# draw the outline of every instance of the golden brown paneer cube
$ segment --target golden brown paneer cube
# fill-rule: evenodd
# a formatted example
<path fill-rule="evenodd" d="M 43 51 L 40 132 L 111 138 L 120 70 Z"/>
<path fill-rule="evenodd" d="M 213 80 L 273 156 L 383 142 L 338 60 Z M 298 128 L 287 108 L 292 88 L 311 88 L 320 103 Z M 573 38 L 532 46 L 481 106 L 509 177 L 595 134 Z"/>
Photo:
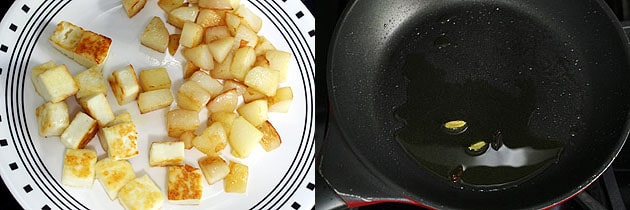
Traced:
<path fill-rule="evenodd" d="M 178 165 L 169 167 L 168 174 L 168 180 L 167 193 L 169 202 L 176 204 L 185 205 L 198 205 L 200 204 L 203 192 L 203 176 L 201 170 L 190 165 L 186 164 L 184 165 Z"/>

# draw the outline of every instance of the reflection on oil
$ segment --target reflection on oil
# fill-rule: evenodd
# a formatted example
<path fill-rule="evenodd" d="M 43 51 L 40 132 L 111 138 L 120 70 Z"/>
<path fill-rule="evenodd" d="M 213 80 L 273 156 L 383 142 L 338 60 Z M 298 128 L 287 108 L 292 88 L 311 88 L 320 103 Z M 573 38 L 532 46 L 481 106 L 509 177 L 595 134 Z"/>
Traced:
<path fill-rule="evenodd" d="M 533 79 L 525 76 L 517 77 L 501 78 L 504 82 L 497 82 L 480 79 L 470 79 L 458 78 L 462 82 L 454 82 L 444 70 L 436 69 L 427 62 L 422 55 L 410 55 L 415 59 L 409 59 L 405 66 L 405 73 L 408 80 L 407 102 L 396 110 L 397 117 L 405 122 L 405 127 L 399 130 L 397 138 L 406 150 L 420 165 L 452 182 L 459 187 L 463 186 L 487 188 L 504 188 L 513 186 L 539 173 L 552 163 L 556 161 L 563 148 L 562 139 L 555 139 L 550 133 L 556 132 L 550 128 L 544 130 L 536 129 L 542 123 L 547 122 L 537 116 L 544 105 L 539 99 L 539 91 Z M 513 91 L 506 91 L 503 85 L 511 86 Z M 456 119 L 466 123 L 449 123 Z M 459 128 L 448 133 L 450 127 Z M 456 124 L 465 126 L 450 126 Z"/>

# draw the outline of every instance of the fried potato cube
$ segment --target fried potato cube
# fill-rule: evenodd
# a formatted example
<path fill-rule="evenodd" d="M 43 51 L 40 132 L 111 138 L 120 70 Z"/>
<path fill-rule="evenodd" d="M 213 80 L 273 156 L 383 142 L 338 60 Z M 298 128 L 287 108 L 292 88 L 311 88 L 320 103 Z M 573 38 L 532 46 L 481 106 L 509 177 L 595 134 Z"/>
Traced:
<path fill-rule="evenodd" d="M 182 28 L 182 30 L 179 42 L 182 46 L 190 48 L 198 45 L 202 42 L 204 29 L 203 27 L 193 22 L 185 22 Z"/>
<path fill-rule="evenodd" d="M 231 75 L 240 81 L 244 81 L 245 77 L 250 69 L 251 69 L 256 59 L 254 49 L 251 47 L 243 47 L 235 51 L 230 70 Z"/>
<path fill-rule="evenodd" d="M 178 8 L 184 6 L 185 2 L 185 0 L 158 0 L 158 6 L 167 13 L 176 8 Z"/>
<path fill-rule="evenodd" d="M 101 184 L 105 190 L 108 196 L 111 200 L 115 200 L 118 196 L 119 190 L 126 184 L 137 177 L 133 169 L 131 164 L 126 160 L 114 160 L 110 158 L 105 158 L 98 161 L 95 166 L 96 178 Z"/>
<path fill-rule="evenodd" d="M 220 122 L 214 122 L 209 126 L 199 135 L 194 138 L 192 142 L 193 146 L 200 151 L 207 155 L 211 156 L 216 155 L 227 146 L 227 136 L 225 130 Z"/>
<path fill-rule="evenodd" d="M 97 159 L 96 151 L 89 149 L 67 149 L 65 153 L 63 166 L 62 179 L 62 184 L 66 186 L 74 187 L 87 188 L 91 188 L 93 184 L 95 177 L 95 166 Z"/>
<path fill-rule="evenodd" d="M 68 70 L 65 65 L 60 65 L 44 71 L 38 74 L 35 84 L 37 90 L 39 90 L 41 95 L 44 100 L 49 102 L 56 103 L 62 101 L 78 92 L 79 88 Z"/>
<path fill-rule="evenodd" d="M 199 12 L 196 22 L 199 25 L 204 28 L 212 27 L 214 26 L 221 25 L 221 22 L 222 24 L 224 17 L 223 19 L 222 14 L 214 10 L 210 9 L 205 9 L 201 8 Z"/>
<path fill-rule="evenodd" d="M 268 107 L 267 100 L 263 99 L 259 99 L 242 105 L 237 109 L 238 114 L 243 117 L 250 122 L 253 126 L 257 127 L 259 126 L 264 122 L 268 120 Z"/>
<path fill-rule="evenodd" d="M 255 67 L 249 71 L 246 76 L 244 81 L 245 85 L 254 89 L 268 96 L 275 96 L 278 86 L 279 72 L 273 69 L 262 67 Z"/>
<path fill-rule="evenodd" d="M 168 180 L 167 193 L 169 202 L 176 204 L 185 205 L 198 205 L 200 204 L 203 192 L 203 176 L 201 170 L 190 165 L 186 164 L 187 165 L 181 165 L 173 166 L 169 167 L 168 174 Z"/>
<path fill-rule="evenodd" d="M 238 104 L 238 95 L 236 89 L 232 89 L 230 90 L 225 92 L 219 95 L 218 95 L 214 98 L 208 103 L 207 108 L 208 109 L 210 113 L 221 112 L 233 112 L 236 108 Z"/>
<path fill-rule="evenodd" d="M 171 87 L 171 80 L 167 71 L 166 68 L 155 68 L 151 69 L 142 70 L 139 75 L 139 81 L 143 91 L 149 91 L 161 89 L 167 89 Z"/>
<path fill-rule="evenodd" d="M 170 166 L 182 164 L 184 160 L 184 151 L 185 147 L 183 142 L 153 142 L 150 147 L 149 160 L 151 167 L 162 166 Z"/>
<path fill-rule="evenodd" d="M 107 83 L 104 77 L 102 72 L 98 66 L 94 66 L 79 73 L 74 76 L 74 79 L 78 87 L 78 91 L 75 96 L 78 99 L 88 96 L 96 94 L 101 93 L 105 95 L 107 94 Z"/>
<path fill-rule="evenodd" d="M 186 59 L 193 62 L 194 64 L 202 69 L 206 70 L 210 70 L 214 68 L 214 61 L 212 55 L 211 55 L 207 45 L 206 44 L 202 44 L 192 48 L 188 48 L 184 49 L 182 53 Z"/>
<path fill-rule="evenodd" d="M 213 97 L 219 94 L 223 91 L 223 85 L 217 80 L 213 78 L 209 75 L 208 74 L 201 71 L 196 71 L 198 72 L 193 73 L 191 77 L 190 76 L 189 81 L 193 81 L 197 83 L 200 87 L 207 91 Z"/>
<path fill-rule="evenodd" d="M 123 7 L 125 11 L 129 18 L 130 18 L 136 15 L 139 11 L 143 9 L 147 1 L 145 0 L 122 0 Z"/>
<path fill-rule="evenodd" d="M 58 136 L 62 134 L 64 130 L 68 127 L 70 122 L 69 118 L 69 114 L 67 105 L 65 101 L 59 101 L 61 102 L 54 103 L 48 102 L 36 108 L 36 116 L 39 127 L 39 135 L 45 137 L 54 136 Z"/>
<path fill-rule="evenodd" d="M 174 100 L 170 89 L 156 89 L 158 90 L 153 90 L 145 92 L 140 93 L 138 99 L 138 106 L 141 114 L 144 114 L 156 110 L 168 107 L 172 104 L 173 100 Z"/>
<path fill-rule="evenodd" d="M 167 113 L 167 120 L 168 136 L 173 137 L 180 137 L 184 132 L 189 131 L 194 132 L 198 127 L 200 123 L 199 120 L 198 112 L 196 111 L 181 109 L 177 109 L 171 110 Z"/>
<path fill-rule="evenodd" d="M 212 185 L 217 182 L 224 179 L 230 171 L 228 164 L 225 160 L 218 156 L 206 156 L 199 159 L 198 163 L 208 184 Z"/>
<path fill-rule="evenodd" d="M 242 94 L 244 103 L 248 103 L 253 101 L 261 99 L 265 99 L 267 96 L 256 90 L 250 87 L 247 87 L 245 92 Z M 271 103 L 269 103 L 270 109 L 271 107 Z"/>
<path fill-rule="evenodd" d="M 107 127 L 101 128 L 99 131 L 99 138 L 103 138 L 100 143 L 105 143 L 105 145 L 102 145 L 107 152 L 109 157 L 115 160 L 129 159 L 138 155 L 139 153 L 137 145 L 137 131 L 134 122 L 124 122 Z"/>
<path fill-rule="evenodd" d="M 198 66 L 197 66 L 191 61 L 187 61 L 187 62 L 184 67 L 183 72 L 183 78 L 186 79 L 190 78 L 194 73 L 201 70 Z"/>
<path fill-rule="evenodd" d="M 181 34 L 173 34 L 169 35 L 168 49 L 170 54 L 173 55 L 175 55 L 179 46 L 179 41 L 181 37 Z"/>
<path fill-rule="evenodd" d="M 99 92 L 98 94 L 92 95 L 79 99 L 79 103 L 83 108 L 91 117 L 97 121 L 99 126 L 104 126 L 115 118 L 115 116 L 104 94 Z"/>
<path fill-rule="evenodd" d="M 195 82 L 190 80 L 185 82 L 180 87 L 178 91 L 177 98 L 177 102 L 179 107 L 183 109 L 193 110 L 198 112 L 207 104 L 211 97 L 210 93 L 205 90 Z"/>
<path fill-rule="evenodd" d="M 110 85 L 119 105 L 123 105 L 135 100 L 136 100 L 139 94 L 140 90 L 136 73 L 132 65 L 131 64 L 115 71 L 112 74 L 108 79 Z"/>
<path fill-rule="evenodd" d="M 244 117 L 240 116 L 234 120 L 228 139 L 234 155 L 241 158 L 246 158 L 259 143 L 263 136 L 263 133 L 250 123 Z"/>
<path fill-rule="evenodd" d="M 231 35 L 235 35 L 238 27 L 241 25 L 241 18 L 236 15 L 232 13 L 226 13 L 225 16 L 226 25 Z M 240 40 L 239 41 L 240 43 Z"/>
<path fill-rule="evenodd" d="M 251 28 L 255 33 L 259 32 L 262 26 L 262 19 L 258 16 L 255 14 L 245 6 L 244 5 L 240 5 L 234 12 L 234 13 L 242 18 L 241 24 L 245 24 Z"/>
<path fill-rule="evenodd" d="M 228 37 L 220 38 L 211 42 L 207 44 L 209 50 L 213 56 L 216 61 L 220 63 L 224 61 L 228 54 L 231 52 L 233 44 L 235 39 L 233 37 L 229 36 Z"/>
<path fill-rule="evenodd" d="M 278 88 L 275 95 L 273 96 L 268 98 L 269 106 L 269 112 L 273 112 L 286 113 L 289 111 L 291 104 L 293 100 L 293 94 L 292 90 L 290 86 L 279 88 Z"/>
<path fill-rule="evenodd" d="M 268 40 L 263 36 L 259 36 L 258 38 L 258 42 L 255 47 L 255 50 L 256 56 L 264 55 L 267 51 L 272 50 L 276 50 L 275 46 Z"/>
<path fill-rule="evenodd" d="M 143 45 L 159 52 L 164 53 L 169 43 L 169 33 L 160 17 L 154 16 L 148 23 L 140 37 L 141 43 Z"/>
<path fill-rule="evenodd" d="M 248 178 L 248 166 L 235 162 L 230 162 L 229 165 L 230 171 L 225 178 L 224 183 L 225 192 L 232 193 L 245 193 L 247 188 Z"/>
<path fill-rule="evenodd" d="M 215 68 L 210 70 L 210 74 L 213 78 L 218 79 L 230 80 L 235 78 L 231 73 L 230 71 L 231 67 L 231 62 L 232 64 L 234 54 L 233 53 L 229 53 L 224 60 L 224 61 L 215 66 Z"/>
<path fill-rule="evenodd" d="M 72 149 L 83 149 L 92 139 L 96 134 L 98 130 L 97 121 L 92 118 L 86 114 L 82 112 L 78 112 L 73 119 L 70 124 L 64 131 L 60 136 L 60 140 L 67 148 Z"/>
<path fill-rule="evenodd" d="M 52 60 L 34 67 L 31 72 L 31 80 L 33 85 L 35 89 L 38 94 L 39 95 L 43 97 L 41 92 L 43 92 L 38 88 L 42 88 L 37 85 L 37 77 L 42 73 L 49 69 L 57 67 L 57 64 L 53 61 Z"/>
<path fill-rule="evenodd" d="M 291 58 L 291 54 L 287 52 L 276 50 L 270 50 L 265 53 L 265 56 L 269 63 L 269 68 L 272 69 L 279 71 L 279 75 L 278 82 L 284 82 L 286 79 Z"/>
<path fill-rule="evenodd" d="M 233 80 L 224 80 L 223 85 L 223 91 L 228 91 L 232 89 L 235 89 L 237 94 L 238 95 L 240 96 L 244 94 L 247 90 L 247 86 L 240 82 Z"/>
<path fill-rule="evenodd" d="M 269 62 L 265 57 L 264 55 L 261 55 L 256 57 L 256 62 L 255 60 L 254 66 L 257 66 L 269 68 Z"/>
<path fill-rule="evenodd" d="M 258 41 L 258 37 L 257 33 L 247 26 L 243 24 L 242 24 L 237 27 L 234 35 L 235 41 L 233 47 L 233 49 L 241 48 L 246 46 L 249 47 L 253 48 L 257 45 Z"/>
<path fill-rule="evenodd" d="M 182 29 L 184 25 L 185 22 L 195 22 L 199 12 L 199 7 L 195 6 L 183 6 L 174 9 L 168 12 L 167 18 L 167 22 L 172 25 L 180 29 Z"/>
<path fill-rule="evenodd" d="M 186 131 L 182 133 L 179 138 L 179 141 L 183 142 L 184 144 L 185 149 L 190 150 L 193 146 L 192 142 L 195 137 L 195 133 L 191 131 Z"/>
<path fill-rule="evenodd" d="M 274 126 L 268 121 L 263 122 L 258 128 L 263 134 L 263 136 L 260 142 L 261 145 L 265 151 L 269 152 L 279 147 L 282 143 L 281 138 Z"/>
<path fill-rule="evenodd" d="M 129 182 L 119 190 L 118 194 L 119 200 L 121 204 L 125 209 L 130 209 L 157 210 L 162 208 L 165 198 L 163 194 L 160 189 L 148 175 L 144 175 Z"/>
<path fill-rule="evenodd" d="M 237 117 L 236 113 L 232 112 L 212 112 L 210 115 L 210 121 L 213 122 L 218 122 L 222 123 L 224 129 L 227 135 L 229 135 L 234 121 Z"/>
<path fill-rule="evenodd" d="M 228 30 L 227 26 L 223 25 L 219 25 L 221 26 L 208 27 L 205 31 L 204 36 L 204 41 L 207 45 L 208 44 L 216 40 L 227 37 L 231 37 L 230 31 Z"/>
<path fill-rule="evenodd" d="M 200 7 L 205 8 L 211 9 L 226 10 L 230 10 L 234 8 L 230 0 L 199 0 L 198 3 Z"/>
<path fill-rule="evenodd" d="M 90 68 L 96 65 L 100 68 L 107 59 L 109 51 L 111 46 L 112 40 L 108 37 L 84 29 L 66 21 L 62 21 L 57 24 L 57 27 L 49 39 L 52 45 L 63 54 L 74 60 L 81 65 L 87 68 Z"/>

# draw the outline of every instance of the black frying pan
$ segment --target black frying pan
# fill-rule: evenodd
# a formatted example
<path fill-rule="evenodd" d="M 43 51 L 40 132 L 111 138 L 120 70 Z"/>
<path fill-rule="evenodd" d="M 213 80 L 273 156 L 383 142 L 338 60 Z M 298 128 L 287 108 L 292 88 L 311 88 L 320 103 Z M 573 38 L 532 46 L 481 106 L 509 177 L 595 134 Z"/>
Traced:
<path fill-rule="evenodd" d="M 327 75 L 329 96 L 334 117 L 333 130 L 327 138 L 344 140 L 348 147 L 328 148 L 352 156 L 344 160 L 333 160 L 323 155 L 319 168 L 326 180 L 351 207 L 380 202 L 403 202 L 436 208 L 512 209 L 543 208 L 560 202 L 584 189 L 608 167 L 622 147 L 629 133 L 627 118 L 630 102 L 630 69 L 628 53 L 628 41 L 616 19 L 603 2 L 592 0 L 513 0 L 509 1 L 409 0 L 389 1 L 366 0 L 350 3 L 342 17 L 331 42 Z M 464 147 L 480 139 L 494 139 L 501 132 L 502 148 L 550 150 L 558 152 L 530 170 L 479 170 L 471 175 L 456 173 L 461 179 L 449 177 L 462 159 L 452 157 L 462 155 L 447 148 Z M 442 123 L 454 119 L 466 120 L 470 128 L 462 135 L 443 135 Z"/>

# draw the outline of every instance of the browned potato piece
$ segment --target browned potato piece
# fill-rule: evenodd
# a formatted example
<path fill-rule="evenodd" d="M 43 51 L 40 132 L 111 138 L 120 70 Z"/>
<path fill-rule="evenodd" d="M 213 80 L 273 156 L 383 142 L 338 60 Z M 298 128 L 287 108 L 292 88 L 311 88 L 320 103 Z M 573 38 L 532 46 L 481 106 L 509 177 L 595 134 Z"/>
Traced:
<path fill-rule="evenodd" d="M 212 56 L 210 53 L 206 44 L 202 44 L 192 48 L 188 48 L 183 50 L 183 54 L 186 59 L 193 62 L 196 66 L 200 67 L 201 69 L 210 70 L 214 68 L 214 61 Z"/>
<path fill-rule="evenodd" d="M 224 80 L 223 84 L 223 88 L 222 92 L 228 91 L 232 89 L 236 89 L 237 93 L 239 96 L 243 94 L 247 91 L 247 86 L 237 81 L 231 80 Z"/>
<path fill-rule="evenodd" d="M 213 78 L 209 75 L 206 73 L 201 71 L 197 71 L 190 76 L 189 81 L 193 81 L 195 82 L 201 87 L 209 93 L 213 97 L 223 92 L 223 85 L 217 80 Z"/>
<path fill-rule="evenodd" d="M 192 142 L 192 141 L 195 137 L 195 133 L 191 131 L 186 131 L 182 133 L 179 138 L 180 141 L 184 142 L 185 148 L 185 149 L 189 150 L 193 147 Z"/>
<path fill-rule="evenodd" d="M 269 97 L 268 99 L 269 105 L 269 112 L 274 112 L 287 113 L 293 100 L 293 93 L 291 87 L 283 87 L 277 89 L 276 93 L 273 97 Z"/>
<path fill-rule="evenodd" d="M 222 25 L 220 26 L 210 27 L 205 30 L 204 41 L 207 44 L 212 42 L 212 41 L 227 37 L 231 37 L 231 35 L 227 27 L 227 26 Z"/>
<path fill-rule="evenodd" d="M 245 85 L 254 89 L 268 96 L 274 96 L 276 93 L 278 84 L 279 76 L 279 71 L 263 67 L 255 67 L 250 70 L 247 74 L 244 81 Z"/>
<path fill-rule="evenodd" d="M 183 6 L 185 3 L 185 1 L 183 0 L 159 0 L 158 2 L 158 6 L 167 13 L 176 8 Z"/>
<path fill-rule="evenodd" d="M 242 96 L 243 96 L 244 103 L 248 103 L 259 99 L 263 99 L 267 97 L 267 96 L 257 91 L 252 88 L 248 87 L 247 88 L 245 92 Z M 270 105 L 271 107 L 271 104 Z"/>
<path fill-rule="evenodd" d="M 198 45 L 202 42 L 204 29 L 203 28 L 203 27 L 199 25 L 192 22 L 185 22 L 183 26 L 179 42 L 182 46 L 190 48 Z"/>
<path fill-rule="evenodd" d="M 158 16 L 154 16 L 145 28 L 141 36 L 141 43 L 145 46 L 157 51 L 163 53 L 167 47 L 169 42 L 169 33 L 162 20 Z"/>
<path fill-rule="evenodd" d="M 189 110 L 179 109 L 168 111 L 167 115 L 167 119 L 168 137 L 180 137 L 184 132 L 189 131 L 194 132 L 198 127 L 200 123 L 199 120 L 198 112 Z"/>
<path fill-rule="evenodd" d="M 190 77 L 196 72 L 200 70 L 201 69 L 197 66 L 191 61 L 187 61 L 186 66 L 185 64 L 183 75 L 184 79 L 188 79 Z"/>
<path fill-rule="evenodd" d="M 223 179 L 229 173 L 230 169 L 227 162 L 218 156 L 207 156 L 198 160 L 198 163 L 201 169 L 208 184 L 213 184 Z"/>
<path fill-rule="evenodd" d="M 199 7 L 195 6 L 183 6 L 174 9 L 168 12 L 167 21 L 170 24 L 176 27 L 181 29 L 183 26 L 185 22 L 195 22 L 196 19 L 199 12 Z"/>
<path fill-rule="evenodd" d="M 214 78 L 227 80 L 234 79 L 230 71 L 231 65 L 233 58 L 233 53 L 229 53 L 223 62 L 216 65 L 214 69 L 210 70 L 210 75 Z"/>
<path fill-rule="evenodd" d="M 234 40 L 234 38 L 232 37 L 224 37 L 211 42 L 207 44 L 210 51 L 215 60 L 220 63 L 224 61 L 228 54 L 231 52 Z"/>
<path fill-rule="evenodd" d="M 253 12 L 243 5 L 240 5 L 235 11 L 235 13 L 242 18 L 241 24 L 245 24 L 251 28 L 254 32 L 259 32 L 262 26 L 262 19 L 255 14 Z"/>
<path fill-rule="evenodd" d="M 179 34 L 173 34 L 169 36 L 169 40 L 168 47 L 169 52 L 171 55 L 175 55 L 179 46 L 179 42 L 181 35 Z"/>
<path fill-rule="evenodd" d="M 233 153 L 236 157 L 243 158 L 247 158 L 250 154 L 254 148 L 255 148 L 259 145 L 259 141 L 262 139 L 263 133 L 260 131 L 242 116 L 235 119 L 232 125 L 232 129 L 230 132 L 228 139 Z"/>
<path fill-rule="evenodd" d="M 251 69 L 256 59 L 254 49 L 251 47 L 243 47 L 235 51 L 230 70 L 231 75 L 240 81 L 244 81 L 245 77 L 250 69 Z"/>
<path fill-rule="evenodd" d="M 212 156 L 218 155 L 219 152 L 224 149 L 227 145 L 227 135 L 222 125 L 222 123 L 218 122 L 214 122 L 208 127 L 198 136 L 193 139 L 192 143 L 195 148 L 207 155 Z"/>
<path fill-rule="evenodd" d="M 281 145 L 281 138 L 274 126 L 268 121 L 263 122 L 258 128 L 263 134 L 263 136 L 260 142 L 261 145 L 265 151 L 269 152 L 277 148 Z"/>
<path fill-rule="evenodd" d="M 171 80 L 166 69 L 164 68 L 155 68 L 151 69 L 141 70 L 139 77 L 139 81 L 143 91 L 148 91 L 160 89 L 169 89 L 171 85 Z"/>
<path fill-rule="evenodd" d="M 211 97 L 211 95 L 194 81 L 187 81 L 178 89 L 177 100 L 178 106 L 183 109 L 193 110 L 199 112 L 202 107 L 206 106 Z"/>
<path fill-rule="evenodd" d="M 239 115 L 243 117 L 253 125 L 253 126 L 257 127 L 259 126 L 263 123 L 268 120 L 268 107 L 267 100 L 263 99 L 259 99 L 242 105 L 237 109 Z"/>
<path fill-rule="evenodd" d="M 223 18 L 220 13 L 214 10 L 210 9 L 200 9 L 196 22 L 198 24 L 204 28 L 206 28 L 220 25 L 223 20 Z"/>
<path fill-rule="evenodd" d="M 134 16 L 142 9 L 143 9 L 146 3 L 146 0 L 122 0 L 123 7 L 129 18 L 133 17 Z"/>
<path fill-rule="evenodd" d="M 234 121 L 237 117 L 236 113 L 232 112 L 215 112 L 210 114 L 210 117 L 209 121 L 212 122 L 221 122 L 227 134 L 229 135 Z"/>
<path fill-rule="evenodd" d="M 229 10 L 233 9 L 233 7 L 229 0 L 199 0 L 198 2 L 199 6 L 203 8 L 214 9 L 225 10 Z"/>
<path fill-rule="evenodd" d="M 232 88 L 232 90 L 227 91 L 219 95 L 218 95 L 214 98 L 208 103 L 207 108 L 210 113 L 221 112 L 233 112 L 236 108 L 238 104 L 238 95 L 236 90 Z"/>
<path fill-rule="evenodd" d="M 234 162 L 230 162 L 229 166 L 230 170 L 224 181 L 225 185 L 225 191 L 229 193 L 245 193 L 247 188 L 248 176 L 248 167 L 242 164 Z"/>

